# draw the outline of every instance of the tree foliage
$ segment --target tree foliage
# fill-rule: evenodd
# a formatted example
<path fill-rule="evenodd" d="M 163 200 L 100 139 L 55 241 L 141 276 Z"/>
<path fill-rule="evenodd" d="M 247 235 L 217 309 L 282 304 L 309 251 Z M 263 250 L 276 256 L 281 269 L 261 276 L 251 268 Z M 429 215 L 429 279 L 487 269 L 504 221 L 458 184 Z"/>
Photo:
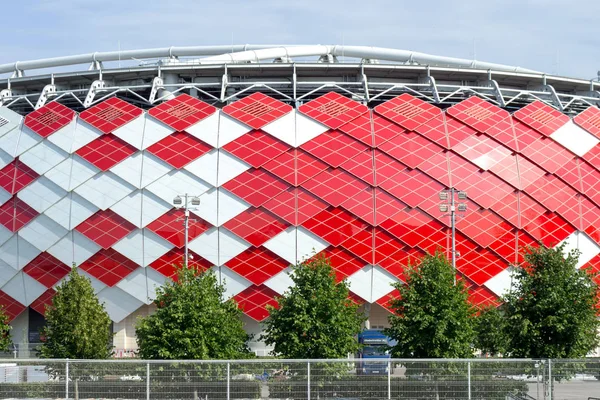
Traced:
<path fill-rule="evenodd" d="M 12 328 L 9 324 L 9 318 L 4 311 L 3 306 L 0 306 L 0 351 L 8 351 L 12 343 L 10 332 Z"/>
<path fill-rule="evenodd" d="M 224 301 L 225 288 L 218 281 L 214 273 L 210 270 L 201 272 L 194 266 L 178 266 L 177 279 L 166 283 L 156 291 L 156 312 L 149 316 L 140 318 L 136 326 L 136 332 L 140 356 L 145 359 L 229 359 L 248 358 L 251 354 L 247 346 L 249 338 L 245 331 L 241 317 L 242 313 L 233 299 Z"/>
<path fill-rule="evenodd" d="M 274 354 L 286 358 L 296 358 L 321 359 L 346 357 L 350 353 L 355 353 L 359 348 L 356 336 L 361 332 L 364 318 L 358 311 L 358 305 L 350 300 L 347 281 L 336 283 L 335 274 L 328 259 L 321 255 L 316 256 L 296 266 L 290 275 L 295 284 L 278 299 L 278 308 L 269 308 L 270 314 L 265 323 L 265 329 L 262 337 L 267 345 L 274 345 Z"/>
<path fill-rule="evenodd" d="M 529 247 L 524 250 L 524 264 L 516 267 L 513 273 L 513 285 L 511 290 L 505 297 L 506 332 L 510 340 L 507 354 L 513 357 L 546 358 L 577 358 L 584 357 L 598 345 L 598 331 L 600 324 L 595 307 L 599 299 L 599 292 L 592 273 L 587 270 L 576 268 L 579 254 L 576 250 L 564 255 L 564 244 L 555 248 L 549 248 L 543 245 L 536 247 Z"/>
<path fill-rule="evenodd" d="M 439 252 L 434 255 L 427 254 L 416 264 L 406 266 L 404 274 L 407 283 L 398 282 L 393 286 L 400 291 L 400 297 L 390 303 L 394 314 L 389 317 L 390 327 L 384 332 L 398 342 L 392 349 L 393 357 L 438 358 L 465 358 L 473 356 L 473 345 L 475 334 L 473 318 L 474 310 L 468 300 L 468 292 L 461 279 L 454 284 L 455 275 L 452 267 L 445 256 Z"/>
<path fill-rule="evenodd" d="M 475 348 L 479 350 L 483 353 L 492 356 L 497 356 L 503 354 L 507 351 L 509 338 L 506 333 L 506 326 L 504 314 L 502 307 L 498 307 L 491 305 L 481 309 L 475 319 L 475 329 L 476 333 L 475 340 Z"/>
<path fill-rule="evenodd" d="M 109 358 L 112 354 L 112 343 L 111 320 L 103 305 L 99 301 L 88 278 L 77 273 L 77 269 L 74 265 L 67 278 L 60 284 L 50 306 L 47 306 L 45 314 L 46 323 L 42 331 L 43 342 L 39 354 L 44 358 L 100 359 Z"/>

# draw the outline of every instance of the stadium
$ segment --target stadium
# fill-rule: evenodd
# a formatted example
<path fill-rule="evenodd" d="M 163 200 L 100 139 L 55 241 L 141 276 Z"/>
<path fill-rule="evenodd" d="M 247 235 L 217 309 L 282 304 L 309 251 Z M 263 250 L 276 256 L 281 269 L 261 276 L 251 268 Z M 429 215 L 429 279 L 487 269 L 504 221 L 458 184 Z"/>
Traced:
<path fill-rule="evenodd" d="M 519 248 L 541 241 L 550 247 L 565 242 L 581 251 L 579 265 L 600 269 L 600 137 L 599 82 L 550 75 L 518 67 L 390 49 L 354 46 L 230 46 L 177 47 L 87 54 L 0 65 L 0 301 L 11 318 L 15 343 L 38 342 L 44 308 L 74 263 L 89 278 L 112 319 L 118 355 L 136 349 L 134 326 L 137 316 L 151 314 L 154 289 L 173 276 L 173 264 L 183 260 L 186 237 L 182 221 L 186 212 L 173 201 L 188 195 L 201 201 L 191 211 L 187 235 L 190 263 L 214 270 L 243 310 L 248 332 L 259 333 L 269 305 L 290 286 L 289 267 L 317 252 L 330 258 L 338 279 L 348 279 L 353 299 L 368 313 L 370 328 L 386 326 L 389 303 L 397 294 L 390 284 L 403 280 L 402 271 L 409 260 L 440 248 L 450 256 L 454 240 L 457 275 L 467 283 L 473 304 L 491 303 L 510 287 L 509 265 L 519 262 Z M 459 203 L 454 234 L 447 207 L 456 190 Z M 259 342 L 252 345 L 260 356 L 266 351 Z"/>

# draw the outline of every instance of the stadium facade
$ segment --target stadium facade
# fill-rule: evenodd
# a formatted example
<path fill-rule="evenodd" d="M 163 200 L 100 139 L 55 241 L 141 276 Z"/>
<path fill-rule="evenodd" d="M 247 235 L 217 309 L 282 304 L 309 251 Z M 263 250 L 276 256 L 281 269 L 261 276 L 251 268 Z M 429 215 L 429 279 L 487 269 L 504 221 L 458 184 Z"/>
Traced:
<path fill-rule="evenodd" d="M 369 310 L 371 326 L 385 325 L 389 300 L 397 295 L 391 284 L 402 280 L 403 266 L 426 252 L 450 249 L 450 219 L 440 211 L 439 192 L 451 188 L 468 193 L 467 208 L 456 222 L 457 273 L 468 285 L 474 304 L 494 302 L 510 285 L 509 265 L 519 261 L 519 248 L 541 241 L 550 247 L 563 242 L 581 251 L 579 265 L 600 269 L 600 115 L 597 82 L 555 77 L 517 68 L 383 49 L 321 46 L 234 48 L 230 54 L 219 48 L 172 48 L 119 53 L 119 61 L 158 58 L 138 64 L 122 66 L 112 52 L 1 65 L 0 72 L 13 74 L 0 82 L 0 301 L 13 321 L 16 342 L 36 341 L 45 306 L 74 263 L 91 281 L 114 322 L 115 346 L 121 350 L 135 349 L 134 318 L 150 313 L 155 288 L 174 275 L 173 264 L 183 259 L 183 212 L 172 203 L 177 195 L 199 196 L 201 203 L 192 213 L 189 232 L 190 263 L 214 269 L 243 309 L 248 330 L 258 333 L 268 305 L 290 285 L 289 266 L 317 252 L 330 257 L 339 280 L 348 279 L 353 299 Z M 90 69 L 32 74 L 29 70 L 66 67 L 89 62 Z"/>

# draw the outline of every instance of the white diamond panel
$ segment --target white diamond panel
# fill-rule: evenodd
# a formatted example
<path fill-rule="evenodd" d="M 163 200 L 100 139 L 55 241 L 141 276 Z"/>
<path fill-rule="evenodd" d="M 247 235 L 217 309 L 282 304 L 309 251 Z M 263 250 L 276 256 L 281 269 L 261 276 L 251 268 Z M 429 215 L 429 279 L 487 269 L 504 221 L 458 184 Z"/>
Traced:
<path fill-rule="evenodd" d="M 68 153 L 74 152 L 73 145 L 77 127 L 77 123 L 75 119 L 67 125 L 50 135 L 47 139 L 55 145 L 60 148 L 64 151 Z"/>
<path fill-rule="evenodd" d="M 113 205 L 135 190 L 134 187 L 116 175 L 110 172 L 106 172 L 95 176 L 76 188 L 75 192 L 99 208 L 105 210 Z"/>
<path fill-rule="evenodd" d="M 224 300 L 227 300 L 235 296 L 243 291 L 252 285 L 252 283 L 238 274 L 231 270 L 225 266 L 221 266 L 220 268 L 222 284 L 225 286 Z M 219 273 L 216 270 L 215 273 Z"/>
<path fill-rule="evenodd" d="M 574 124 L 570 119 L 567 123 L 555 131 L 550 137 L 565 147 L 578 156 L 582 157 L 600 142 L 596 137 Z"/>
<path fill-rule="evenodd" d="M 58 147 L 46 140 L 44 140 L 21 155 L 19 159 L 33 170 L 40 175 L 42 175 L 66 159 L 69 155 Z"/>
<path fill-rule="evenodd" d="M 186 133 L 187 132 L 208 144 L 215 148 L 218 147 L 218 139 L 219 121 L 219 117 L 221 112 L 219 109 L 218 111 L 186 129 Z"/>
<path fill-rule="evenodd" d="M 91 203 L 72 191 L 71 193 L 56 203 L 44 212 L 44 214 L 51 218 L 65 228 L 70 230 L 73 229 L 92 215 L 99 210 L 98 208 Z"/>
<path fill-rule="evenodd" d="M 46 250 L 57 242 L 69 232 L 66 229 L 44 214 L 40 214 L 18 232 L 19 236 L 31 243 L 41 251 L 45 251 Z"/>
<path fill-rule="evenodd" d="M 164 124 L 145 113 L 146 118 L 144 130 L 143 140 L 141 148 L 145 149 L 169 135 L 173 133 L 173 129 Z"/>
<path fill-rule="evenodd" d="M 101 249 L 97 244 L 77 231 L 73 230 L 53 246 L 46 251 L 67 265 L 72 265 L 74 262 L 77 266 L 81 264 Z"/>
<path fill-rule="evenodd" d="M 105 308 L 111 319 L 113 321 L 117 323 L 121 321 L 144 304 L 144 303 L 127 293 L 119 287 L 115 286 L 113 287 L 107 287 L 98 293 L 98 298 L 101 303 L 104 303 Z"/>
<path fill-rule="evenodd" d="M 145 187 L 166 174 L 173 169 L 170 165 L 149 153 L 145 152 L 139 152 L 124 160 L 109 170 L 139 189 Z"/>
<path fill-rule="evenodd" d="M 145 115 L 140 115 L 140 116 L 126 124 L 115 130 L 111 133 L 132 145 L 138 149 L 142 149 L 143 142 L 145 119 Z"/>
<path fill-rule="evenodd" d="M 266 281 L 265 280 L 264 285 L 265 285 L 276 292 L 281 295 L 285 292 L 289 290 L 295 284 L 290 276 L 291 270 L 292 272 L 292 267 L 288 267 L 283 270 Z"/>
<path fill-rule="evenodd" d="M 14 234 L 10 239 L 5 242 L 0 248 L 0 259 L 7 263 L 9 265 L 19 270 L 25 266 L 41 253 L 41 251 L 24 239 Z"/>
<path fill-rule="evenodd" d="M 559 245 L 565 244 L 565 248 L 563 250 L 565 257 L 571 250 L 579 250 L 580 253 L 576 267 L 579 269 L 586 264 L 597 255 L 600 254 L 600 246 L 587 235 L 583 232 L 575 231 L 562 241 Z"/>
<path fill-rule="evenodd" d="M 0 137 L 0 148 L 12 157 L 17 157 L 40 142 L 42 138 L 23 125 L 21 129 L 14 129 Z"/>
<path fill-rule="evenodd" d="M 16 275 L 2 287 L 3 291 L 27 307 L 48 289 L 45 286 L 33 278 L 21 271 Z"/>
<path fill-rule="evenodd" d="M 73 155 L 46 173 L 45 176 L 64 189 L 68 191 L 72 191 L 93 176 L 101 172 L 99 169 L 78 156 Z"/>
<path fill-rule="evenodd" d="M 132 232 L 112 246 L 115 250 L 122 254 L 139 265 L 145 267 L 153 262 L 174 247 L 172 244 L 154 233 L 146 229 L 139 229 Z"/>
<path fill-rule="evenodd" d="M 215 265 L 221 265 L 235 257 L 251 246 L 250 244 L 224 228 L 212 228 L 207 231 L 189 243 L 189 249 L 190 249 Z"/>
<path fill-rule="evenodd" d="M 219 137 L 218 138 L 218 147 L 222 147 L 230 142 L 235 140 L 251 130 L 251 128 L 244 124 L 230 117 L 224 113 L 220 111 Z"/>
<path fill-rule="evenodd" d="M 220 186 L 239 175 L 250 168 L 250 165 L 223 150 L 214 149 L 184 167 L 187 170 L 213 186 Z"/>
<path fill-rule="evenodd" d="M 171 203 L 176 196 L 185 194 L 186 193 L 193 196 L 198 196 L 206 192 L 210 187 L 207 183 L 194 176 L 190 172 L 183 170 L 175 170 L 160 178 L 152 184 L 148 185 L 147 189 L 155 194 L 165 201 Z"/>
<path fill-rule="evenodd" d="M 141 228 L 158 218 L 172 208 L 173 206 L 167 203 L 152 193 L 145 190 L 137 190 L 124 198 L 110 208 L 117 213 L 139 228 Z"/>
<path fill-rule="evenodd" d="M 49 179 L 43 176 L 41 176 L 36 180 L 19 192 L 16 196 L 25 202 L 34 209 L 40 213 L 44 212 L 46 210 L 61 199 L 66 196 L 67 192 L 59 186 L 54 183 Z"/>

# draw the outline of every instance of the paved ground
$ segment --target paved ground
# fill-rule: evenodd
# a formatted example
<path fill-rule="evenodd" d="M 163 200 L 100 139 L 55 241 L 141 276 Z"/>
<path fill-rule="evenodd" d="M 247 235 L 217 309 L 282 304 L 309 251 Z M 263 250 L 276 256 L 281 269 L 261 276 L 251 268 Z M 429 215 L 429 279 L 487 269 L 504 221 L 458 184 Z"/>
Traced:
<path fill-rule="evenodd" d="M 590 397 L 596 397 L 600 398 L 600 382 L 596 381 L 570 381 L 572 382 L 555 383 L 554 397 L 553 400 L 586 400 Z M 529 384 L 529 395 L 537 399 L 537 385 L 534 383 Z M 542 385 L 539 384 L 540 395 L 539 400 L 544 399 Z"/>

